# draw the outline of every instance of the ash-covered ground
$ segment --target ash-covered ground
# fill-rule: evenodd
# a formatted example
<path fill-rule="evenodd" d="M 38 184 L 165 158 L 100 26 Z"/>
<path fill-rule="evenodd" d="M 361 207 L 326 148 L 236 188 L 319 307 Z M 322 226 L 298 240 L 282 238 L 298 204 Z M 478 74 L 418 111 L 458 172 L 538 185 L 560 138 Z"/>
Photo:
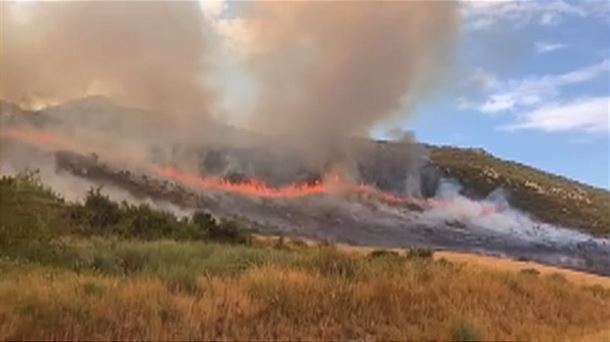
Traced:
<path fill-rule="evenodd" d="M 58 153 L 56 157 L 58 169 L 99 184 L 105 184 L 126 190 L 132 195 L 141 199 L 151 199 L 159 203 L 170 202 L 187 211 L 204 209 L 220 217 L 230 217 L 245 221 L 264 232 L 365 245 L 374 245 L 392 247 L 425 247 L 482 253 L 527 259 L 606 275 L 610 275 L 610 240 L 591 236 L 579 231 L 537 222 L 525 214 L 510 207 L 506 200 L 507 194 L 498 189 L 482 199 L 470 199 L 460 194 L 459 184 L 455 181 L 443 178 L 440 172 L 429 165 L 417 180 L 424 194 L 418 194 L 423 198 L 428 196 L 442 204 L 428 207 L 387 202 L 373 195 L 339 190 L 333 192 L 284 198 L 268 197 L 227 192 L 222 190 L 201 188 L 191 184 L 185 184 L 153 175 L 144 175 L 115 170 L 92 157 L 84 157 L 69 153 Z M 378 181 L 382 184 L 392 184 L 391 172 Z M 367 166 L 372 175 L 375 168 L 372 164 Z M 232 151 L 213 152 L 228 154 Z M 266 159 L 266 167 L 271 163 Z"/>

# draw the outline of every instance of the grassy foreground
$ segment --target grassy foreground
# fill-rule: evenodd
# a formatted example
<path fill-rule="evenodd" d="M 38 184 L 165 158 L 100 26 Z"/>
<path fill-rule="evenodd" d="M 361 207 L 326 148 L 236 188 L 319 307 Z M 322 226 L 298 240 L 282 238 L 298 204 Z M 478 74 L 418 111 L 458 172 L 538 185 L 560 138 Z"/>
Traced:
<path fill-rule="evenodd" d="M 203 213 L 184 219 L 148 208 L 114 204 L 93 190 L 83 204 L 65 202 L 30 177 L 4 178 L 0 184 L 0 339 L 116 340 L 131 339 L 160 340 L 175 339 L 361 339 L 402 340 L 576 340 L 605 331 L 610 320 L 610 289 L 599 286 L 578 286 L 557 275 L 541 275 L 526 269 L 519 273 L 497 272 L 432 258 L 431 252 L 423 250 L 395 252 L 374 251 L 363 255 L 345 253 L 331 244 L 307 246 L 297 241 L 257 242 L 239 230 L 237 223 L 217 222 Z"/>
<path fill-rule="evenodd" d="M 329 247 L 287 247 L 225 245 L 203 242 L 149 241 L 122 241 L 99 238 L 68 240 L 66 253 L 72 257 L 44 263 L 19 260 L 4 260 L 0 265 L 0 338 L 5 339 L 294 339 L 331 339 L 364 338 L 412 340 L 522 340 L 526 339 L 549 340 L 577 339 L 604 329 L 610 320 L 610 290 L 599 287 L 578 287 L 559 277 L 530 274 L 526 271 L 519 274 L 492 272 L 423 257 L 394 255 L 360 256 L 347 255 Z"/>

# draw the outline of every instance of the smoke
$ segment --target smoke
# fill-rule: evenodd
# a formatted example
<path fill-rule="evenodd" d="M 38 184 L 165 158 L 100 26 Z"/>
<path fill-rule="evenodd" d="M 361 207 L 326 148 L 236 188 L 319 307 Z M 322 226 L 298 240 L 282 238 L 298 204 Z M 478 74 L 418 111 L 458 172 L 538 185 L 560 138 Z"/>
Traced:
<path fill-rule="evenodd" d="M 446 2 L 302 2 L 294 3 L 258 2 L 240 5 L 244 11 L 239 32 L 248 35 L 250 48 L 242 51 L 241 62 L 257 82 L 257 101 L 249 128 L 278 137 L 281 144 L 263 145 L 267 149 L 285 148 L 287 158 L 271 156 L 273 160 L 292 160 L 288 140 L 304 153 L 305 169 L 296 163 L 274 163 L 273 168 L 257 166 L 265 163 L 243 163 L 228 158 L 224 173 L 252 175 L 270 174 L 281 183 L 331 171 L 345 179 L 366 180 L 380 179 L 374 184 L 384 189 L 421 195 L 419 167 L 424 164 L 424 150 L 415 144 L 413 137 L 403 132 L 397 133 L 401 151 L 375 146 L 354 136 L 364 136 L 375 123 L 397 114 L 406 106 L 423 97 L 450 66 L 452 41 L 457 30 L 459 11 L 458 4 Z M 235 145 L 234 139 L 208 121 L 216 109 L 216 95 L 209 83 L 203 83 L 219 55 L 214 53 L 219 20 L 204 15 L 197 2 L 33 2 L 29 3 L 2 3 L 2 43 L 0 54 L 0 97 L 27 107 L 57 102 L 63 104 L 43 111 L 53 120 L 45 126 L 76 143 L 80 153 L 97 153 L 105 160 L 130 169 L 152 164 L 176 164 L 193 170 L 201 166 L 206 143 L 219 136 L 225 145 Z M 101 97 L 69 102 L 64 101 L 92 94 L 101 94 L 124 106 L 117 106 Z M 258 138 L 258 144 L 268 138 Z"/>
<path fill-rule="evenodd" d="M 123 105 L 154 110 L 167 114 L 161 117 L 148 117 L 139 124 L 177 125 L 177 130 L 203 125 L 215 103 L 216 95 L 203 82 L 207 66 L 206 52 L 210 49 L 202 14 L 198 2 L 130 1 L 63 2 L 2 2 L 0 6 L 2 11 L 0 58 L 0 98 L 30 108 L 59 103 L 88 95 L 104 95 Z"/>
<path fill-rule="evenodd" d="M 482 200 L 473 200 L 460 194 L 462 187 L 457 180 L 442 179 L 438 186 L 435 198 L 446 201 L 447 205 L 428 209 L 421 214 L 420 221 L 435 226 L 448 222 L 458 222 L 469 230 L 483 234 L 491 234 L 509 239 L 518 239 L 532 243 L 536 243 L 540 246 L 568 246 L 596 241 L 606 243 L 607 239 L 595 239 L 590 235 L 575 230 L 544 223 L 533 218 L 521 211 L 510 206 L 508 202 L 508 194 L 505 190 L 498 188 L 491 192 Z"/>
<path fill-rule="evenodd" d="M 247 7 L 249 35 L 247 63 L 257 82 L 258 103 L 250 124 L 256 129 L 288 137 L 323 163 L 330 159 L 341 159 L 350 142 L 345 140 L 354 136 L 366 136 L 373 124 L 399 113 L 404 107 L 423 97 L 450 65 L 452 42 L 456 33 L 459 19 L 458 2 L 423 2 L 413 1 L 391 2 L 371 2 L 349 1 L 345 2 L 257 2 Z"/>
<path fill-rule="evenodd" d="M 217 39 L 227 28 L 220 24 L 219 14 L 204 15 L 198 2 L 97 2 L 3 2 L 0 56 L 0 97 L 27 107 L 63 102 L 88 95 L 103 95 L 122 105 L 149 111 L 138 111 L 112 108 L 112 113 L 99 109 L 111 107 L 98 102 L 59 107 L 55 112 L 61 124 L 54 128 L 98 148 L 94 152 L 122 155 L 120 162 L 156 159 L 192 166 L 198 165 L 196 149 L 216 136 L 223 136 L 208 119 L 224 117 L 217 105 L 217 85 L 208 79 L 219 72 L 210 68 L 219 65 L 217 49 L 222 45 Z M 249 128 L 278 137 L 283 146 L 295 146 L 302 150 L 309 169 L 318 173 L 339 166 L 348 174 L 359 177 L 355 159 L 368 159 L 357 155 L 368 148 L 354 148 L 353 136 L 366 136 L 373 124 L 396 115 L 427 94 L 451 65 L 451 49 L 459 18 L 459 4 L 450 2 L 355 2 L 259 2 L 235 5 L 235 11 L 243 9 L 236 32 L 249 39 L 226 39 L 249 47 L 235 50 L 245 70 L 255 78 L 256 100 Z M 402 156 L 395 164 L 418 159 L 421 152 L 406 145 Z M 225 144 L 235 143 L 224 137 Z M 395 173 L 394 166 L 388 172 Z"/>

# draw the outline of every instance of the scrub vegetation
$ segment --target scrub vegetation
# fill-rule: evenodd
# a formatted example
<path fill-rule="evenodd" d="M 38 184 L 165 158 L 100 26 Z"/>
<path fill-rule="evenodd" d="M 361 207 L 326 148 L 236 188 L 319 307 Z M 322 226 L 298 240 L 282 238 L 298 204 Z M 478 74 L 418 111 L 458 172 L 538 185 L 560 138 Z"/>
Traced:
<path fill-rule="evenodd" d="M 203 211 L 184 218 L 146 206 L 112 202 L 98 190 L 92 189 L 81 204 L 66 202 L 40 183 L 33 173 L 14 177 L 2 177 L 0 183 L 0 339 L 116 340 L 221 339 L 370 339 L 393 340 L 575 340 L 604 331 L 610 319 L 610 289 L 599 286 L 579 286 L 566 280 L 531 272 L 499 272 L 434 258 L 430 250 L 374 251 L 367 254 L 346 253 L 331 243 L 311 244 L 282 238 L 272 241 L 253 238 L 239 222 L 218 220 Z"/>
<path fill-rule="evenodd" d="M 524 210 L 543 222 L 581 229 L 600 236 L 610 236 L 610 193 L 606 190 L 597 188 L 542 171 L 516 162 L 503 160 L 495 157 L 481 149 L 465 149 L 446 146 L 441 147 L 427 146 L 430 153 L 431 161 L 442 169 L 445 175 L 458 179 L 470 193 L 466 194 L 475 197 L 484 197 L 496 188 L 502 188 L 508 191 L 510 204 L 519 209 Z"/>

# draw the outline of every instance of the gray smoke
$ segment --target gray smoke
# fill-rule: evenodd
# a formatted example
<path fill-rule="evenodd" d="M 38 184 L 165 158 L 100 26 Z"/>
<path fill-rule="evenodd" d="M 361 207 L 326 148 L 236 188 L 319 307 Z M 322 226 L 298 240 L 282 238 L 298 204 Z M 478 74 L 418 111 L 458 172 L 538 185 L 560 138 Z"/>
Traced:
<path fill-rule="evenodd" d="M 308 157 L 320 163 L 348 158 L 344 155 L 352 142 L 346 139 L 355 136 L 366 136 L 373 124 L 395 115 L 404 108 L 405 103 L 412 103 L 426 94 L 429 89 L 450 66 L 452 43 L 458 30 L 459 10 L 457 2 L 406 1 L 398 2 L 376 2 L 349 1 L 345 2 L 258 2 L 251 5 L 248 12 L 253 50 L 248 59 L 248 64 L 258 83 L 258 104 L 250 125 L 260 130 L 285 136 L 309 153 Z"/>

